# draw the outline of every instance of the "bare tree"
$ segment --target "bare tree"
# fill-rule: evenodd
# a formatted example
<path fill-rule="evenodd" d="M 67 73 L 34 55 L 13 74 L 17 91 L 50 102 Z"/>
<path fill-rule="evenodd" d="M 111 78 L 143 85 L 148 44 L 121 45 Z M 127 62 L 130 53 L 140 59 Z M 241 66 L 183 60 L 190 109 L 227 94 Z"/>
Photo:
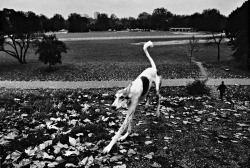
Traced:
<path fill-rule="evenodd" d="M 0 50 L 8 54 L 18 60 L 20 64 L 26 64 L 26 54 L 30 46 L 31 40 L 31 34 L 14 35 L 10 35 L 10 34 L 6 36 L 2 36 L 1 34 Z M 6 45 L 11 46 L 12 50 L 7 47 L 4 46 L 8 46 Z"/>
<path fill-rule="evenodd" d="M 189 60 L 191 65 L 191 62 L 193 58 L 194 53 L 198 51 L 199 49 L 198 42 L 199 44 L 199 39 L 196 39 L 194 35 L 193 36 L 189 38 L 189 40 L 187 44 L 187 48 L 189 53 L 189 57 L 190 59 Z"/>
<path fill-rule="evenodd" d="M 40 24 L 38 16 L 31 12 L 26 13 L 20 12 L 15 12 L 14 10 L 4 9 L 1 13 L 2 16 L 1 21 L 3 23 L 2 28 L 0 32 L 0 51 L 7 53 L 9 55 L 18 60 L 20 64 L 26 64 L 26 55 L 28 50 L 31 45 L 32 41 L 37 38 L 37 33 L 36 33 L 40 28 Z"/>
<path fill-rule="evenodd" d="M 225 30 L 226 24 L 226 18 L 225 16 L 220 14 L 220 12 L 216 9 L 206 9 L 208 10 L 204 10 L 202 14 L 203 16 L 203 23 L 202 21 L 203 30 L 208 31 L 211 36 L 212 37 L 208 38 L 208 44 L 214 44 L 216 45 L 218 50 L 217 53 L 217 60 L 220 61 L 220 45 L 222 41 L 225 36 L 223 32 Z"/>
<path fill-rule="evenodd" d="M 207 40 L 208 45 L 210 45 L 215 44 L 217 47 L 217 60 L 220 61 L 220 45 L 223 41 L 224 37 L 225 39 L 225 35 L 226 34 L 222 33 L 217 34 L 213 32 L 209 33 L 212 35 L 210 39 L 209 37 Z"/>

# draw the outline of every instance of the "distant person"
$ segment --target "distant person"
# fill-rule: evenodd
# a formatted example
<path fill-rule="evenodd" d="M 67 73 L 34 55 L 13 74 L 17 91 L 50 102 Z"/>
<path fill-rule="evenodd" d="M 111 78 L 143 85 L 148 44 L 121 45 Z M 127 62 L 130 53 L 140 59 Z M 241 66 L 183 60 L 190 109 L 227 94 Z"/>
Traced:
<path fill-rule="evenodd" d="M 224 96 L 225 91 L 227 88 L 225 84 L 224 85 L 224 81 L 223 80 L 219 86 L 218 86 L 217 90 L 221 91 L 220 92 L 220 98 L 222 101 L 223 98 L 223 94 Z"/>

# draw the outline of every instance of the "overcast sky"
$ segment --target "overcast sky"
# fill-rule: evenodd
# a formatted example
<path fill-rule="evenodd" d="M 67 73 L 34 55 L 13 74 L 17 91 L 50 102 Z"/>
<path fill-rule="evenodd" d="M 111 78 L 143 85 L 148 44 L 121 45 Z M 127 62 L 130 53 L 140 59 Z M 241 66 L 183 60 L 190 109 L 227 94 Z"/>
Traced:
<path fill-rule="evenodd" d="M 201 13 L 205 9 L 210 9 L 214 8 L 219 10 L 221 14 L 227 16 L 234 10 L 242 5 L 246 0 L 0 0 L 0 11 L 4 8 L 8 8 L 13 9 L 17 11 L 25 11 L 23 12 L 31 11 L 37 14 L 43 14 L 50 18 L 55 14 L 61 14 L 66 20 L 69 14 L 74 13 L 82 14 L 86 14 L 91 17 L 94 17 L 94 12 L 106 13 L 110 16 L 111 14 L 115 14 L 118 18 L 127 17 L 131 16 L 136 18 L 140 13 L 145 12 L 152 14 L 154 9 L 163 7 L 174 14 L 185 15 L 190 15 L 197 12 Z"/>

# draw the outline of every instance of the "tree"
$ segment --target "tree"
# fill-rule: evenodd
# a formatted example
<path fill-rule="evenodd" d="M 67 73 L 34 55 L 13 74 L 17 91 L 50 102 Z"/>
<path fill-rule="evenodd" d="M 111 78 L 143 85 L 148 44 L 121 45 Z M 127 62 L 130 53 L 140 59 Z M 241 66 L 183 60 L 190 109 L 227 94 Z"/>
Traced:
<path fill-rule="evenodd" d="M 168 25 L 172 27 L 188 27 L 189 17 L 184 15 L 174 15 L 174 16 L 168 19 Z"/>
<path fill-rule="evenodd" d="M 202 21 L 202 15 L 199 13 L 195 13 L 191 15 L 189 21 L 188 25 L 189 27 L 193 27 L 197 29 L 198 30 L 202 29 L 201 28 L 202 23 L 199 22 Z"/>
<path fill-rule="evenodd" d="M 40 21 L 42 25 L 42 30 L 46 32 L 51 31 L 50 21 L 49 18 L 48 18 L 44 15 L 40 15 Z"/>
<path fill-rule="evenodd" d="M 116 30 L 122 30 L 123 29 L 122 24 L 119 19 L 115 14 L 111 14 L 110 19 L 110 23 L 109 24 L 111 29 Z"/>
<path fill-rule="evenodd" d="M 208 39 L 208 43 L 212 42 L 211 41 L 211 39 L 213 43 L 216 44 L 217 48 L 217 60 L 220 61 L 220 45 L 223 40 L 225 36 L 223 32 L 225 30 L 226 24 L 226 17 L 220 14 L 220 12 L 216 9 L 206 9 L 208 10 L 204 10 L 202 14 L 203 16 L 203 30 L 209 31 L 212 36 L 212 37 Z"/>
<path fill-rule="evenodd" d="M 73 13 L 69 15 L 68 20 L 69 28 L 69 32 L 85 32 L 89 30 L 88 27 L 89 19 L 85 17 L 83 17 L 79 14 L 75 13 Z"/>
<path fill-rule="evenodd" d="M 109 24 L 109 20 L 108 15 L 104 13 L 100 13 L 99 15 L 98 13 L 96 25 L 97 30 L 102 31 L 106 31 L 108 30 L 110 26 Z"/>
<path fill-rule="evenodd" d="M 138 28 L 137 25 L 138 27 L 137 20 L 135 18 L 131 17 L 127 18 L 122 18 L 120 19 L 121 27 L 124 29 L 134 29 Z"/>
<path fill-rule="evenodd" d="M 164 30 L 168 30 L 169 29 L 168 20 L 169 19 L 174 15 L 166 9 L 164 8 L 158 8 L 154 10 L 152 16 L 152 25 L 154 29 Z"/>
<path fill-rule="evenodd" d="M 210 45 L 214 43 L 217 47 L 217 60 L 220 61 L 220 45 L 223 40 L 225 36 L 224 33 L 217 34 L 213 32 L 209 33 L 213 36 L 212 37 L 207 39 L 208 43 L 208 45 Z"/>
<path fill-rule="evenodd" d="M 201 17 L 202 16 L 200 19 L 202 20 L 200 22 L 201 30 L 213 32 L 220 32 L 224 30 L 225 29 L 226 21 L 226 17 L 220 14 L 220 11 L 216 9 L 205 9 L 207 10 L 203 10 Z"/>
<path fill-rule="evenodd" d="M 129 17 L 128 19 L 129 27 L 130 29 L 134 29 L 138 28 L 137 20 L 133 17 Z"/>
<path fill-rule="evenodd" d="M 0 32 L 0 51 L 4 52 L 11 56 L 19 61 L 20 64 L 26 64 L 26 55 L 29 48 L 33 40 L 37 38 L 37 32 L 42 30 L 42 26 L 40 22 L 39 17 L 32 12 L 22 13 L 24 12 L 17 12 L 13 10 L 7 9 L 2 10 L 4 11 L 0 11 L 1 15 L 1 22 L 2 28 Z"/>
<path fill-rule="evenodd" d="M 199 39 L 196 39 L 194 35 L 191 37 L 190 37 L 188 42 L 187 45 L 188 52 L 190 53 L 190 63 L 191 63 L 193 56 L 194 52 L 197 52 L 199 48 L 198 45 Z"/>
<path fill-rule="evenodd" d="M 144 12 L 139 14 L 137 19 L 139 28 L 142 29 L 146 30 L 147 29 L 151 29 L 151 15 L 148 13 Z"/>
<path fill-rule="evenodd" d="M 61 57 L 61 53 L 67 53 L 68 48 L 64 42 L 58 40 L 55 35 L 43 35 L 41 39 L 36 41 L 36 54 L 39 54 L 39 60 L 45 64 L 49 64 L 49 71 L 51 71 L 51 65 L 54 65 L 58 63 L 62 64 Z"/>
<path fill-rule="evenodd" d="M 245 68 L 250 70 L 250 52 L 249 33 L 248 35 L 249 27 L 249 20 L 248 16 L 249 12 L 249 8 L 248 7 L 249 1 L 247 1 L 240 7 L 235 10 L 228 16 L 226 30 L 226 35 L 231 41 L 233 53 L 233 57 L 239 62 L 240 62 L 241 66 Z"/>
<path fill-rule="evenodd" d="M 62 15 L 59 14 L 55 14 L 50 20 L 51 26 L 51 30 L 54 31 L 58 31 L 65 28 L 65 21 Z"/>

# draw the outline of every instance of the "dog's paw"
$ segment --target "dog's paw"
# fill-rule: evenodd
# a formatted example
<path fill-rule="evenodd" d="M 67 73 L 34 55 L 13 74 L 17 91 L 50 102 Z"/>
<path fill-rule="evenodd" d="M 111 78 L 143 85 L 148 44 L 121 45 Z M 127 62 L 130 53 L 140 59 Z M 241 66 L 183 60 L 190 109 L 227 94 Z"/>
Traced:
<path fill-rule="evenodd" d="M 119 138 L 118 141 L 123 141 L 127 138 L 128 134 L 125 134 L 125 135 Z"/>
<path fill-rule="evenodd" d="M 109 153 L 112 147 L 108 145 L 108 146 L 105 147 L 103 151 L 104 155 L 105 154 Z"/>
<path fill-rule="evenodd" d="M 126 139 L 123 137 L 121 137 L 117 140 L 120 141 L 124 141 Z"/>

